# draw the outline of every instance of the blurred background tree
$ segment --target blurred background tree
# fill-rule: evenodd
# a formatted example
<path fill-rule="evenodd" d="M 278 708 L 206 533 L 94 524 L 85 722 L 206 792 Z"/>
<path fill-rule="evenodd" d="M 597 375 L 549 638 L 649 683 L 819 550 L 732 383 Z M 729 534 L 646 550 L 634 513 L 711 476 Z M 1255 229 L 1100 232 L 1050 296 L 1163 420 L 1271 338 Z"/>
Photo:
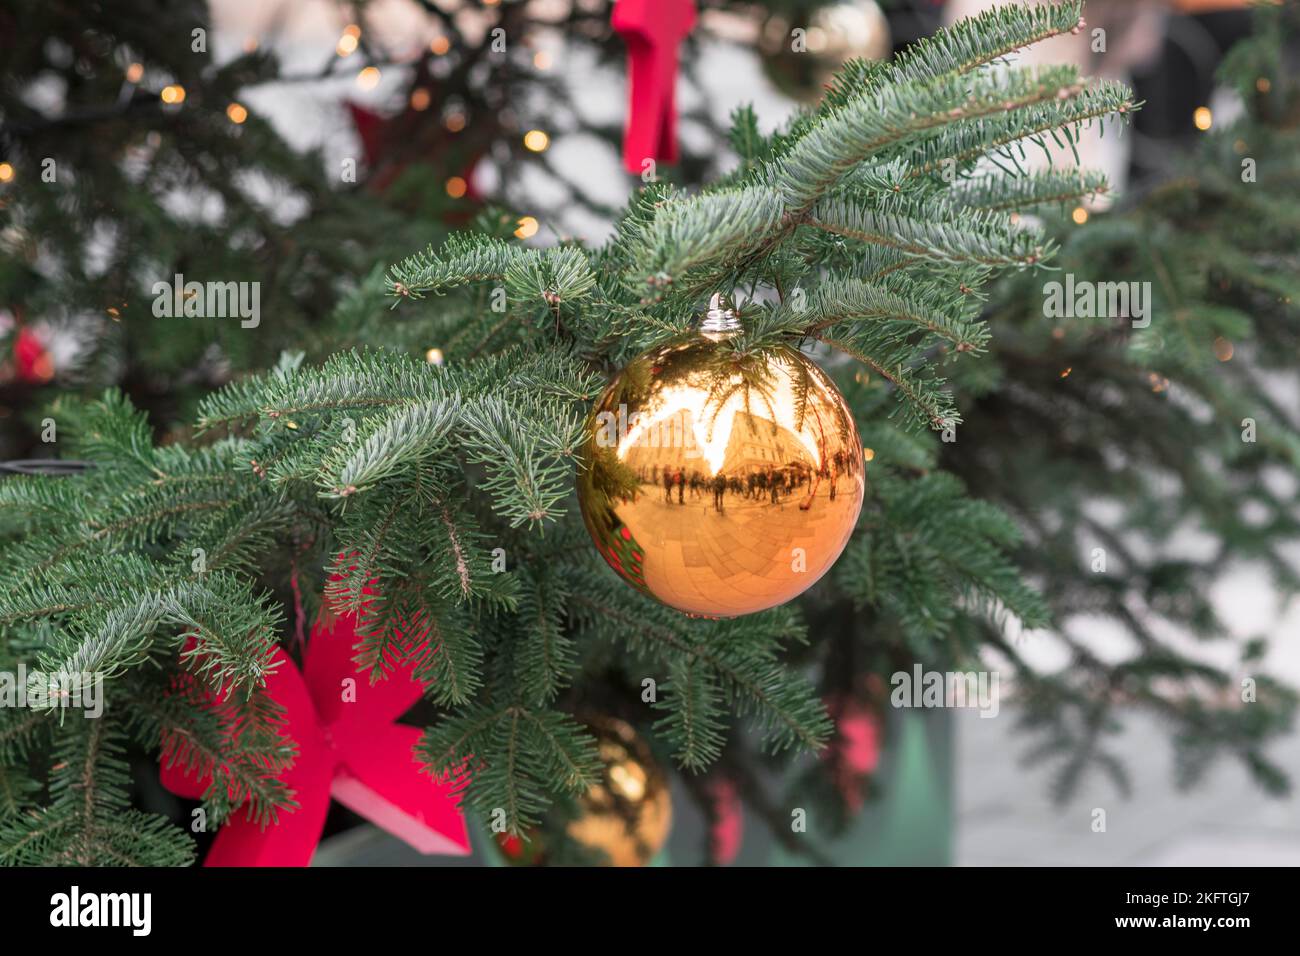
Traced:
<path fill-rule="evenodd" d="M 1056 266 L 1088 279 L 1152 281 L 1158 313 L 1176 318 L 1143 331 L 1103 320 L 1052 323 L 1042 316 L 1044 275 L 1032 272 L 997 286 L 988 303 L 991 360 L 954 366 L 955 400 L 965 420 L 956 443 L 891 427 L 863 433 L 874 457 L 870 521 L 829 584 L 800 603 L 817 643 L 792 650 L 788 663 L 814 670 L 841 733 L 796 787 L 825 795 L 827 810 L 845 826 L 869 784 L 847 755 L 847 728 L 879 721 L 890 675 L 921 660 L 928 667 L 1010 666 L 1038 756 L 1054 758 L 1062 797 L 1093 767 L 1126 782 L 1104 739 L 1133 702 L 1169 719 L 1183 783 L 1193 783 L 1217 755 L 1236 754 L 1275 792 L 1286 783 L 1264 746 L 1288 726 L 1294 695 L 1258 672 L 1266 641 L 1235 645 L 1206 595 L 1231 559 L 1259 560 L 1285 594 L 1297 583 L 1283 548 L 1295 535 L 1297 421 L 1276 390 L 1294 385 L 1297 113 L 1292 6 L 1260 12 L 1257 33 L 1240 10 L 1184 16 L 1161 8 L 1155 42 L 1124 65 L 1146 105 L 1116 163 L 1128 184 L 1122 195 L 1041 214 L 1064 245 Z M 421 356 L 450 342 L 386 310 L 377 270 L 471 222 L 539 244 L 611 219 L 630 179 L 612 165 L 623 117 L 591 110 L 591 78 L 621 71 L 624 44 L 609 30 L 609 2 L 340 4 L 326 44 L 284 53 L 274 13 L 223 51 L 204 4 L 121 2 L 70 6 L 21 2 L 1 12 L 3 235 L 0 296 L 15 357 L 0 395 L 5 456 L 40 455 L 39 424 L 49 399 L 118 384 L 164 438 L 182 438 L 200 400 L 244 371 L 266 367 L 282 349 L 305 349 L 311 361 L 367 341 Z M 691 186 L 735 167 L 719 105 L 710 94 L 723 49 L 758 50 L 764 73 L 785 93 L 808 100 L 846 55 L 880 55 L 935 31 L 944 11 L 928 3 L 705 3 L 683 67 L 682 163 L 661 176 Z M 1061 654 L 1050 666 L 984 615 L 955 605 L 944 620 L 921 628 L 890 595 L 944 591 L 952 582 L 945 554 L 890 551 L 921 522 L 912 495 L 923 482 L 933 514 L 964 500 L 949 475 L 1012 516 L 1025 537 L 1016 559 L 1052 609 Z M 178 323 L 152 316 L 152 282 L 174 273 L 261 282 L 263 323 L 254 336 L 218 319 Z M 768 769 L 743 738 L 730 744 L 714 776 L 687 784 L 709 814 L 728 791 L 775 827 L 783 801 L 766 793 Z M 280 102 L 295 89 L 336 91 L 332 135 L 303 147 Z M 879 418 L 892 399 L 881 377 L 840 365 L 835 370 L 862 422 Z M 1097 654 L 1093 633 L 1105 619 L 1133 644 L 1119 661 Z M 804 24 L 811 55 L 790 58 L 781 39 Z M 1241 706 L 1241 678 L 1259 681 L 1258 704 Z M 1242 183 L 1241 159 L 1259 157 L 1259 180 Z M 1259 442 L 1241 441 L 1241 419 L 1259 422 Z M 522 41 L 492 50 L 494 28 Z M 1091 570 L 1097 546 L 1110 560 L 1104 576 Z M 1188 548 L 1188 528 L 1210 539 L 1202 551 Z M 564 137 L 579 144 L 578 163 L 557 147 Z M 1224 51 L 1242 36 L 1222 75 L 1214 77 Z M 576 82 L 558 64 L 582 61 Z M 850 31 L 882 23 L 889 35 Z M 1212 664 L 1202 652 L 1227 647 Z"/>

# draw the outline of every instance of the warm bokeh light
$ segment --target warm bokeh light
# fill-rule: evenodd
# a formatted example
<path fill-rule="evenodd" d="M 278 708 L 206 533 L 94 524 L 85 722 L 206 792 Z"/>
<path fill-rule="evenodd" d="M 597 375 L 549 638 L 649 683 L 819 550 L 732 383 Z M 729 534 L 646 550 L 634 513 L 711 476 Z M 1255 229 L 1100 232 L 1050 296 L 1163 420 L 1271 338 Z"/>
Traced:
<path fill-rule="evenodd" d="M 226 114 L 231 121 L 236 124 L 241 124 L 245 122 L 249 113 L 246 108 L 237 102 L 231 102 L 226 109 Z"/>
<path fill-rule="evenodd" d="M 451 112 L 445 117 L 444 122 L 446 129 L 452 132 L 459 132 L 465 128 L 466 124 L 466 118 L 464 114 L 459 112 Z"/>
<path fill-rule="evenodd" d="M 518 220 L 518 228 L 514 231 L 515 236 L 521 239 L 526 239 L 535 235 L 539 229 L 539 223 L 533 216 L 524 216 Z"/>
<path fill-rule="evenodd" d="M 455 176 L 447 180 L 445 187 L 447 194 L 451 197 L 456 199 L 461 198 L 466 194 L 468 187 L 467 182 L 463 177 Z"/>
<path fill-rule="evenodd" d="M 874 451 L 872 448 L 864 447 L 863 450 L 863 456 L 865 461 L 869 462 L 874 459 Z"/>
<path fill-rule="evenodd" d="M 142 64 L 138 62 L 133 62 L 128 67 L 125 74 L 126 80 L 131 83 L 137 83 L 142 79 L 144 72 L 144 68 Z"/>
<path fill-rule="evenodd" d="M 1069 377 L 1072 372 L 1072 367 L 1066 367 L 1060 374 L 1060 378 L 1064 379 L 1065 378 Z"/>
<path fill-rule="evenodd" d="M 446 54 L 450 49 L 450 40 L 444 36 L 438 36 L 431 41 L 430 46 L 430 51 L 436 55 L 440 56 Z"/>
<path fill-rule="evenodd" d="M 1193 118 L 1194 124 L 1198 130 L 1206 131 L 1210 129 L 1212 125 L 1213 119 L 1211 110 L 1207 107 L 1201 106 L 1194 111 Z"/>
<path fill-rule="evenodd" d="M 0 182 L 4 182 L 6 183 L 12 181 L 14 177 L 14 168 L 9 162 L 0 163 Z"/>
<path fill-rule="evenodd" d="M 442 350 L 433 346 L 427 350 L 425 354 L 426 361 L 430 364 L 435 365 L 443 365 L 444 357 Z"/>
<path fill-rule="evenodd" d="M 339 38 L 336 47 L 336 54 L 342 57 L 349 55 L 356 51 L 358 44 L 358 38 L 349 34 L 345 34 Z"/>
<path fill-rule="evenodd" d="M 1271 81 L 1266 77 L 1259 77 L 1256 81 L 1255 86 L 1258 92 L 1263 93 L 1268 93 L 1271 89 Z"/>
<path fill-rule="evenodd" d="M 360 71 L 357 77 L 357 84 L 363 89 L 372 89 L 376 87 L 380 81 L 381 77 L 380 71 L 377 67 L 369 66 Z"/>
<path fill-rule="evenodd" d="M 545 71 L 550 69 L 553 63 L 553 60 L 550 54 L 544 51 L 538 51 L 533 58 L 533 62 L 536 69 Z"/>
<path fill-rule="evenodd" d="M 418 111 L 423 111 L 428 108 L 431 102 L 431 95 L 429 90 L 423 87 L 418 87 L 412 91 L 410 98 L 410 105 L 413 110 Z"/>
<path fill-rule="evenodd" d="M 528 131 L 523 138 L 524 146 L 529 150 L 535 152 L 542 152 L 546 150 L 550 143 L 550 138 L 548 134 L 541 130 L 534 129 Z"/>
<path fill-rule="evenodd" d="M 1222 337 L 1216 337 L 1214 344 L 1214 351 L 1217 359 L 1222 362 L 1226 362 L 1232 359 L 1234 352 L 1234 348 L 1231 342 Z"/>
<path fill-rule="evenodd" d="M 165 104 L 178 104 L 183 102 L 186 96 L 186 92 L 184 88 L 178 84 L 174 84 L 164 87 L 159 96 Z"/>
<path fill-rule="evenodd" d="M 1071 214 L 1071 217 L 1074 222 L 1081 225 L 1087 222 L 1089 217 L 1088 211 L 1084 207 L 1080 206 L 1074 208 Z"/>

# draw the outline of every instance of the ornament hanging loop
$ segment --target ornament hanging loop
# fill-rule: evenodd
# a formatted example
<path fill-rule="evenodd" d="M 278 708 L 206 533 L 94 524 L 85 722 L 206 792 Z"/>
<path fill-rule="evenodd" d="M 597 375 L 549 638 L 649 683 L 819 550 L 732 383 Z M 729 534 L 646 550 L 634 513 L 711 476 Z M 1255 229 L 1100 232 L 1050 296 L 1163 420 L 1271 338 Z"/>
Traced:
<path fill-rule="evenodd" d="M 742 325 L 729 299 L 720 293 L 714 293 L 710 300 L 709 307 L 700 322 L 699 331 L 705 337 L 715 341 L 732 336 L 742 331 Z"/>

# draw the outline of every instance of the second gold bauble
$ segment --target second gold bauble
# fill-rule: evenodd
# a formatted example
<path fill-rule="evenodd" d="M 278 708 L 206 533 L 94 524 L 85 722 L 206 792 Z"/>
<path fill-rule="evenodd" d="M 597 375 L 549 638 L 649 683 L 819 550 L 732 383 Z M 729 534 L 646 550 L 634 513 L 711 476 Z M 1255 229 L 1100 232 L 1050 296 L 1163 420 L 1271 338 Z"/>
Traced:
<path fill-rule="evenodd" d="M 794 98 L 810 103 L 819 102 L 836 73 L 849 59 L 881 60 L 891 56 L 892 44 L 888 19 L 875 0 L 838 0 L 833 3 L 819 6 L 805 19 L 792 20 L 782 13 L 775 13 L 766 20 L 761 31 L 759 44 L 764 70 L 777 88 Z"/>
<path fill-rule="evenodd" d="M 595 736 L 601 768 L 597 781 L 577 799 L 574 816 L 565 823 L 566 837 L 583 849 L 591 861 L 622 867 L 648 865 L 667 841 L 672 822 L 672 800 L 668 781 L 646 743 L 627 722 L 609 716 L 587 720 Z M 497 841 L 507 862 L 517 865 L 545 865 L 553 862 L 551 842 L 539 828 L 525 838 L 500 836 Z"/>

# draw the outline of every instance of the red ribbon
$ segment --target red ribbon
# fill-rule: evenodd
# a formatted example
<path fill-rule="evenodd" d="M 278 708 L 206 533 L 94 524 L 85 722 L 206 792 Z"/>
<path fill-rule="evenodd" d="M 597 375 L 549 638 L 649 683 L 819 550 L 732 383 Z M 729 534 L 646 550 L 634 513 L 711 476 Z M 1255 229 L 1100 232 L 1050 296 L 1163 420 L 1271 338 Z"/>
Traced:
<path fill-rule="evenodd" d="M 646 160 L 676 161 L 678 156 L 676 128 L 677 118 L 675 96 L 679 46 L 695 25 L 697 15 L 694 0 L 618 0 L 612 14 L 612 27 L 623 37 L 628 49 L 629 71 L 629 110 L 625 129 L 623 157 L 625 168 L 632 173 L 642 173 Z"/>
<path fill-rule="evenodd" d="M 280 813 L 277 822 L 264 828 L 246 814 L 234 813 L 221 829 L 203 865 L 207 866 L 307 866 L 321 837 L 331 797 L 426 854 L 467 855 L 470 851 L 465 822 L 456 804 L 451 781 L 437 781 L 424 772 L 413 752 L 420 730 L 393 722 L 421 697 L 422 687 L 412 672 L 426 649 L 422 644 L 399 665 L 386 670 L 386 677 L 372 685 L 367 674 L 358 673 L 352 654 L 357 640 L 355 615 L 333 618 L 323 614 L 309 636 L 302 673 L 281 649 L 274 650 L 266 693 L 283 708 L 286 716 L 281 732 L 297 743 L 298 757 L 281 777 L 299 807 Z M 211 782 L 211 774 L 187 770 L 176 758 L 175 741 L 164 741 L 161 781 L 166 788 L 185 798 L 200 799 Z"/>

